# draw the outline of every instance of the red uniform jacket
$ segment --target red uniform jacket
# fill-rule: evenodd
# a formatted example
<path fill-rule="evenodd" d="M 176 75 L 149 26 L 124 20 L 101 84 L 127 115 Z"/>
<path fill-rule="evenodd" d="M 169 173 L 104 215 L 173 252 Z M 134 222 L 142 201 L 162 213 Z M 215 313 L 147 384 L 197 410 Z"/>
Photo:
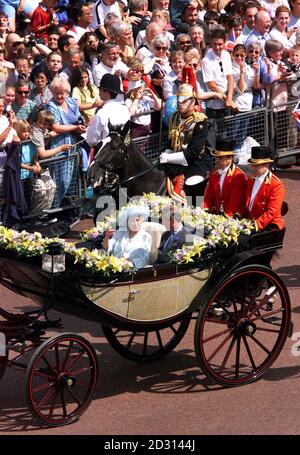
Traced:
<path fill-rule="evenodd" d="M 232 164 L 228 170 L 223 183 L 222 192 L 222 196 L 220 190 L 220 176 L 217 169 L 213 170 L 209 178 L 208 184 L 205 191 L 204 198 L 204 209 L 208 209 L 211 213 L 220 213 L 222 206 L 224 213 L 228 216 L 232 216 L 235 214 L 241 214 L 244 209 L 244 203 L 246 184 L 246 176 L 241 170 L 232 163 Z"/>
<path fill-rule="evenodd" d="M 275 224 L 280 229 L 284 229 L 284 220 L 281 214 L 282 203 L 284 202 L 285 190 L 283 184 L 272 172 L 269 172 L 255 197 L 251 211 L 249 211 L 249 206 L 253 187 L 255 180 L 253 176 L 250 176 L 247 181 L 245 207 L 247 213 L 244 213 L 245 217 L 255 220 L 257 230 L 262 230 L 270 224 Z"/>

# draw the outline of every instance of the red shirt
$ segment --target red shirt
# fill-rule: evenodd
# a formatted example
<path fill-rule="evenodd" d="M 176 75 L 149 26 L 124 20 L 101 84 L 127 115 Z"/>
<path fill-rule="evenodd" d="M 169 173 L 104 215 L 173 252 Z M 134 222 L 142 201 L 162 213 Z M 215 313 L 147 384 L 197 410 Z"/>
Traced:
<path fill-rule="evenodd" d="M 44 38 L 47 43 L 48 37 L 48 30 L 46 30 L 40 33 L 35 32 L 40 26 L 44 26 L 50 24 L 52 17 L 53 9 L 51 8 L 48 9 L 43 3 L 40 3 L 38 7 L 35 9 L 31 18 L 31 27 L 32 33 L 34 33 L 37 39 L 38 38 Z"/>

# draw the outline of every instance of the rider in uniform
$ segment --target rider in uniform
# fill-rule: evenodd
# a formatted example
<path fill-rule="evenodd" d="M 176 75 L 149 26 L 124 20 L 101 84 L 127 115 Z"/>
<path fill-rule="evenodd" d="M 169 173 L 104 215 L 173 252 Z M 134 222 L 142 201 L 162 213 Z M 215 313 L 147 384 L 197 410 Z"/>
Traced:
<path fill-rule="evenodd" d="M 171 118 L 169 126 L 169 133 L 170 149 L 167 149 L 160 155 L 159 160 L 163 167 L 167 175 L 167 190 L 170 197 L 183 204 L 186 204 L 186 195 L 193 195 L 192 187 L 198 184 L 206 179 L 208 173 L 212 168 L 212 159 L 206 148 L 207 134 L 208 129 L 207 118 L 203 113 L 196 110 L 196 103 L 197 103 L 195 90 L 191 84 L 183 83 L 178 87 L 177 94 L 177 99 L 178 109 Z M 175 166 L 165 166 L 170 164 Z"/>
<path fill-rule="evenodd" d="M 214 214 L 223 214 L 229 217 L 240 217 L 243 211 L 243 207 L 245 195 L 246 183 L 246 177 L 243 171 L 234 164 L 233 159 L 235 152 L 233 151 L 234 145 L 233 141 L 224 137 L 219 137 L 216 142 L 216 150 L 211 154 L 215 157 L 216 165 L 215 169 L 211 173 L 205 191 L 203 208 Z"/>

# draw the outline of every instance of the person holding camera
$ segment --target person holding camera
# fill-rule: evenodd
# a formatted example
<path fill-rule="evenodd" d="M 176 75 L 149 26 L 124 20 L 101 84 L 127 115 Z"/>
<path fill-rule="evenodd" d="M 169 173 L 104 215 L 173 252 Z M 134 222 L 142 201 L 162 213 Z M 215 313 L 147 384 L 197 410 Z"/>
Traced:
<path fill-rule="evenodd" d="M 141 79 L 137 81 L 128 81 L 128 88 L 129 90 L 126 96 L 125 104 L 128 108 L 131 116 L 131 137 L 135 138 L 148 135 L 151 131 L 151 116 L 150 111 L 153 109 L 157 111 L 160 111 L 162 104 L 161 100 L 153 91 L 146 87 L 145 82 Z"/>

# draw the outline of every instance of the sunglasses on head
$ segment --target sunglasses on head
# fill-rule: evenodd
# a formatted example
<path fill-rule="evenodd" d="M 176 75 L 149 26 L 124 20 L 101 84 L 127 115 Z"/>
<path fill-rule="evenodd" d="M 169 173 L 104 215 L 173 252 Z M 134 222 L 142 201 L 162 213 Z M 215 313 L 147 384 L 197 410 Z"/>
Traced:
<path fill-rule="evenodd" d="M 20 94 L 28 95 L 29 93 L 29 91 L 23 91 L 17 90 L 17 93 Z"/>
<path fill-rule="evenodd" d="M 167 49 L 167 47 L 159 46 L 155 46 L 155 49 L 159 51 L 166 51 Z"/>

